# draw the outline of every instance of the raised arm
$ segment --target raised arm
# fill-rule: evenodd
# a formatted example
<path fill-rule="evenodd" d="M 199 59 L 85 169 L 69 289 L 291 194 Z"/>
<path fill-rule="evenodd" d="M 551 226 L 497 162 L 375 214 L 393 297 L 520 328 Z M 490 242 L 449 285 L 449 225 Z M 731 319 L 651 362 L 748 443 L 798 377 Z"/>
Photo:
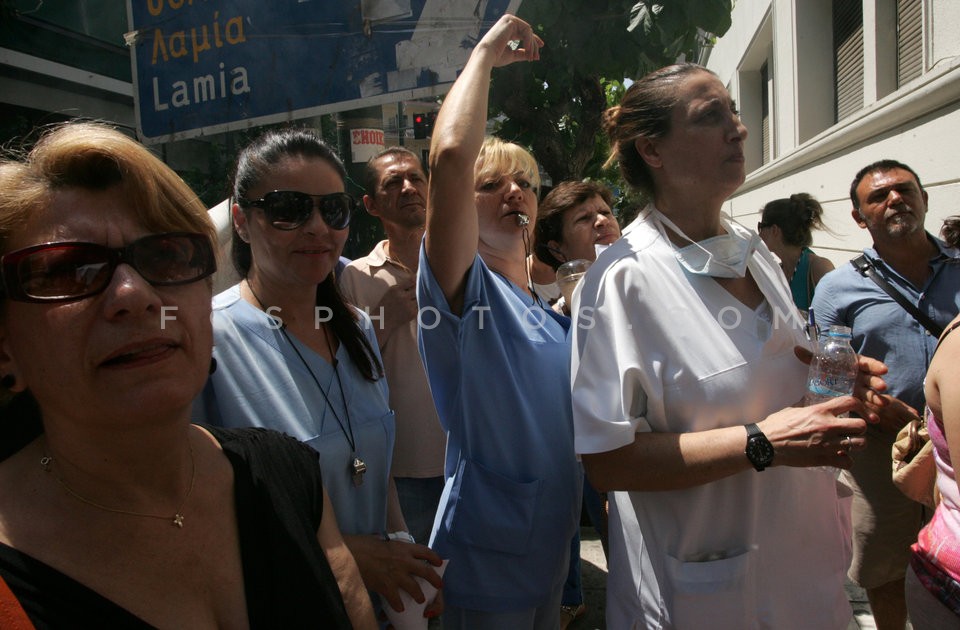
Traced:
<path fill-rule="evenodd" d="M 431 145 L 430 170 L 426 223 L 425 250 L 431 268 L 453 312 L 459 313 L 462 308 L 463 293 L 466 274 L 476 256 L 479 236 L 478 220 L 474 198 L 474 166 L 483 142 L 487 117 L 490 76 L 492 68 L 523 60 L 530 61 L 539 59 L 539 50 L 543 43 L 533 32 L 529 24 L 512 15 L 505 14 L 488 32 L 475 47 L 463 71 L 445 99 L 434 126 Z M 520 45 L 513 49 L 509 43 L 518 41 Z"/>

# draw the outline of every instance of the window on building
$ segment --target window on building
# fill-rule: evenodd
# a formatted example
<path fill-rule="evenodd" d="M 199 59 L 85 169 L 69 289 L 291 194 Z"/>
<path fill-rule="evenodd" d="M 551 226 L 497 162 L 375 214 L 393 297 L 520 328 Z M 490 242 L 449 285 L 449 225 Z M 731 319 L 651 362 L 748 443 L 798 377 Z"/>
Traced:
<path fill-rule="evenodd" d="M 727 87 L 736 100 L 742 122 L 750 132 L 743 144 L 746 170 L 749 173 L 773 161 L 776 156 L 777 146 L 777 130 L 774 110 L 774 77 L 772 12 L 768 12 L 743 56 L 735 77 Z"/>
<path fill-rule="evenodd" d="M 862 0 L 833 0 L 833 34 L 835 93 L 835 121 L 840 121 L 863 107 L 864 93 L 863 21 Z"/>
<path fill-rule="evenodd" d="M 72 2 L 39 2 L 35 0 L 0 0 L 0 11 L 10 11 L 8 15 L 0 14 L 0 48 L 6 48 L 51 61 L 97 73 L 126 82 L 131 82 L 130 51 L 124 44 L 123 35 L 128 29 L 125 4 L 114 0 L 76 0 Z"/>
<path fill-rule="evenodd" d="M 922 0 L 897 0 L 897 88 L 922 74 L 923 67 Z"/>
<path fill-rule="evenodd" d="M 761 147 L 762 163 L 766 164 L 770 162 L 772 156 L 771 143 L 770 97 L 770 86 L 769 65 L 766 61 L 760 68 L 761 96 Z"/>

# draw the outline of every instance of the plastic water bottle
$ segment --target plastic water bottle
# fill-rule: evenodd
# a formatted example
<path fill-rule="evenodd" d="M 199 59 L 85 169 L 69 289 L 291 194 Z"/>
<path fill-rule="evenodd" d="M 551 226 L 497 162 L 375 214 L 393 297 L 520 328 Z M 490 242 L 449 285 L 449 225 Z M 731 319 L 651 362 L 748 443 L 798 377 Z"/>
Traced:
<path fill-rule="evenodd" d="M 850 343 L 851 331 L 850 327 L 831 325 L 826 335 L 818 338 L 818 348 L 809 367 L 806 393 L 804 400 L 805 405 L 820 403 L 835 397 L 853 394 L 856 377 L 859 370 L 856 354 Z M 837 479 L 840 469 L 828 465 L 814 468 Z"/>
<path fill-rule="evenodd" d="M 850 327 L 831 325 L 826 335 L 818 340 L 818 348 L 809 367 L 806 392 L 804 400 L 805 405 L 810 405 L 825 401 L 835 397 L 852 395 L 856 379 L 859 370 L 857 356 L 850 343 L 851 331 Z"/>

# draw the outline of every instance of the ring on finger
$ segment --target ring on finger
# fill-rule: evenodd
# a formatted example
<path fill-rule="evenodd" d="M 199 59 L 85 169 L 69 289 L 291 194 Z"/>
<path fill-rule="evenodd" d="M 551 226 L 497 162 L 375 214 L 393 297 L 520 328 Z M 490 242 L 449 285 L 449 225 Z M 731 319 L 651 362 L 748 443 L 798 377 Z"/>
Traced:
<path fill-rule="evenodd" d="M 845 451 L 849 450 L 852 446 L 852 442 L 850 436 L 844 436 L 840 444 L 841 448 Z"/>

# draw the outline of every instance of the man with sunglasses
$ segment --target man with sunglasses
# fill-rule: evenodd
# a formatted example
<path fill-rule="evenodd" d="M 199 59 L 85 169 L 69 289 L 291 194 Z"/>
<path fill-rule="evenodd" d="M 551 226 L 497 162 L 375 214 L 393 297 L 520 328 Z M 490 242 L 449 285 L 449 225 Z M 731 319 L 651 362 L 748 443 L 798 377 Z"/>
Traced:
<path fill-rule="evenodd" d="M 397 430 L 392 466 L 401 507 L 409 530 L 417 541 L 426 544 L 430 535 L 435 513 L 443 487 L 443 468 L 446 437 L 438 418 L 427 382 L 417 344 L 417 306 L 415 288 L 419 250 L 424 231 L 427 178 L 417 155 L 402 147 L 390 147 L 370 159 L 366 167 L 364 205 L 370 214 L 380 219 L 387 236 L 365 257 L 356 260 L 345 269 L 340 279 L 340 288 L 349 300 L 370 314 L 378 340 L 390 389 L 390 406 L 395 410 Z"/>

